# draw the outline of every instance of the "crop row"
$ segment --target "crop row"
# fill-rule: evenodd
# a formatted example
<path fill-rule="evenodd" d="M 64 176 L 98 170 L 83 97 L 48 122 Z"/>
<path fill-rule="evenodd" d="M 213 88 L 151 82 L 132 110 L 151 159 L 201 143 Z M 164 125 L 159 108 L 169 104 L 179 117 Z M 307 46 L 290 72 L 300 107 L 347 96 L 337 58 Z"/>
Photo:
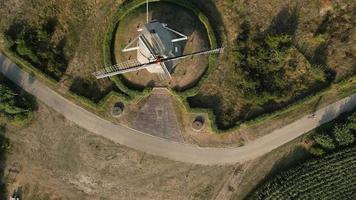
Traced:
<path fill-rule="evenodd" d="M 281 173 L 266 183 L 253 194 L 254 199 L 289 199 L 293 198 L 302 199 L 346 199 L 351 195 L 356 192 L 356 146 L 342 150 L 336 153 L 320 158 L 311 160 L 297 166 L 297 167 Z"/>

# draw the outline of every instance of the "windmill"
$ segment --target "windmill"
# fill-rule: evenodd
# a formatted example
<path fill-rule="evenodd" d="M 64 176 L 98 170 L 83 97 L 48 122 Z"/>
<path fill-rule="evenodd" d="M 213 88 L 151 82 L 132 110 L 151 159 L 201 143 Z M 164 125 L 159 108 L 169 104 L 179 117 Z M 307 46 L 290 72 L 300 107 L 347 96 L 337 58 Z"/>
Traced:
<path fill-rule="evenodd" d="M 194 56 L 223 53 L 223 48 L 219 48 L 215 49 L 196 52 L 185 55 L 182 55 L 180 45 L 182 41 L 186 41 L 189 37 L 167 26 L 167 24 L 161 23 L 155 20 L 149 22 L 148 15 L 148 0 L 147 1 L 147 22 L 142 29 L 138 29 L 139 35 L 126 46 L 121 52 L 126 52 L 137 51 L 137 58 L 123 62 L 117 64 L 103 69 L 92 74 L 98 79 L 114 76 L 120 74 L 146 69 L 151 73 L 159 74 L 160 76 L 165 75 L 171 79 L 171 72 L 174 67 L 174 64 L 181 60 L 193 57 Z"/>

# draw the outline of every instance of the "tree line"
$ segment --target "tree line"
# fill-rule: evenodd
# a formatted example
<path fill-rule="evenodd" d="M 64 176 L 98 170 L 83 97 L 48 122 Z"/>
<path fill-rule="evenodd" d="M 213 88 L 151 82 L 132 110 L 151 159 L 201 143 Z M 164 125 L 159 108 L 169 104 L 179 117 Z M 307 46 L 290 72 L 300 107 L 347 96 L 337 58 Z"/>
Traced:
<path fill-rule="evenodd" d="M 65 39 L 55 42 L 51 40 L 53 36 L 58 22 L 54 19 L 50 19 L 45 23 L 41 25 L 32 25 L 27 22 L 17 22 L 11 25 L 7 31 L 5 31 L 5 39 L 7 48 L 14 52 L 18 56 L 25 60 L 35 67 L 39 69 L 57 81 L 61 78 L 67 67 L 67 60 L 65 55 L 64 50 Z"/>

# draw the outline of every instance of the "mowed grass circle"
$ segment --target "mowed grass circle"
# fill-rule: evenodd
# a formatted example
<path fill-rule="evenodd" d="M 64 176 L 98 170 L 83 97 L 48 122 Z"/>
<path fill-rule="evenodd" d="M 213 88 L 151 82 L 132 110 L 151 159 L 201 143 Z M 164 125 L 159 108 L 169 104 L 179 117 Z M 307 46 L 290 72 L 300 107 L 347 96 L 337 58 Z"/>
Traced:
<path fill-rule="evenodd" d="M 145 5 L 146 1 L 144 0 L 136 0 L 129 3 L 123 3 L 123 5 L 119 7 L 117 11 L 114 15 L 109 26 L 106 34 L 104 38 L 103 46 L 104 64 L 106 66 L 110 66 L 116 64 L 115 53 L 115 35 L 119 26 L 120 22 L 128 15 L 135 10 Z M 160 2 L 171 3 L 182 7 L 190 11 L 196 15 L 206 30 L 207 35 L 209 44 L 211 48 L 216 48 L 217 46 L 216 38 L 212 27 L 207 17 L 203 12 L 188 1 L 182 0 L 152 0 L 149 2 Z M 110 78 L 113 80 L 119 89 L 131 96 L 139 95 L 142 91 L 129 87 L 123 83 L 121 76 L 115 76 Z M 190 91 L 189 94 L 193 94 L 196 93 L 191 90 L 197 91 L 200 86 L 202 81 L 206 78 L 210 71 L 213 66 L 210 58 L 209 63 L 205 71 L 199 78 L 195 85 L 188 89 Z M 182 96 L 187 96 L 186 94 Z"/>

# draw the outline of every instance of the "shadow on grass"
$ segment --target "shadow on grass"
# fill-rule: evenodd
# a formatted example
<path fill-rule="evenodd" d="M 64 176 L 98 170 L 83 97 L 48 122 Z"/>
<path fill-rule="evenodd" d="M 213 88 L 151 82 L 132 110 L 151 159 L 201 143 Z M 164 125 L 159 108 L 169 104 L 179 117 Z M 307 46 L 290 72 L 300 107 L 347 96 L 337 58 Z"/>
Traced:
<path fill-rule="evenodd" d="M 75 77 L 70 87 L 70 91 L 80 96 L 82 96 L 86 98 L 95 103 L 100 103 L 98 102 L 106 96 L 106 95 L 112 91 L 116 91 L 116 87 L 112 84 L 111 86 L 106 88 L 105 90 L 101 90 L 97 81 L 95 80 L 90 80 L 78 77 Z"/>
<path fill-rule="evenodd" d="M 3 180 L 4 180 L 4 172 L 6 165 L 6 154 L 9 148 L 10 143 L 9 142 L 8 137 L 7 139 L 5 135 L 6 131 L 6 125 L 4 124 L 0 124 L 0 163 L 1 168 L 0 169 L 0 179 Z M 0 199 L 7 199 L 8 197 L 6 185 L 7 184 L 3 181 L 1 181 L 0 186 Z"/>
<path fill-rule="evenodd" d="M 287 6 L 282 9 L 273 19 L 268 29 L 267 28 L 267 33 L 273 35 L 279 35 L 284 34 L 292 36 L 294 35 L 298 27 L 299 20 L 299 16 L 298 9 L 296 6 L 291 8 Z"/>
<path fill-rule="evenodd" d="M 240 115 L 235 115 L 232 113 L 236 112 L 232 109 L 230 109 L 224 110 L 224 109 L 221 102 L 221 97 L 217 95 L 209 95 L 205 96 L 200 94 L 197 95 L 192 97 L 188 97 L 188 102 L 190 106 L 190 107 L 195 108 L 212 109 L 214 116 L 216 116 L 215 121 L 216 124 L 218 129 L 223 130 L 227 130 L 236 126 L 236 122 L 242 120 L 242 116 Z"/>

